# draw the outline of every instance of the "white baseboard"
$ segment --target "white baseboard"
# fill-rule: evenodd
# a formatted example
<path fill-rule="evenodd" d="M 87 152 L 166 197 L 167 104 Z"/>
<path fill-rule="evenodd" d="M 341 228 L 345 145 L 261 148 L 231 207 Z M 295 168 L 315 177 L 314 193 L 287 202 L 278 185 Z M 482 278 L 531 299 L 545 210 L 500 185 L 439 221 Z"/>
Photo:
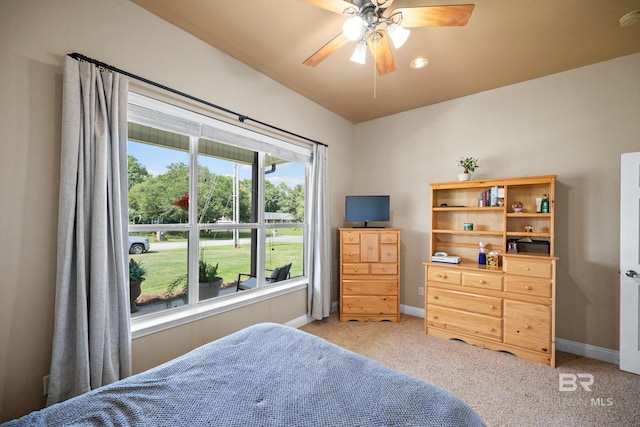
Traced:
<path fill-rule="evenodd" d="M 619 365 L 619 352 L 614 350 L 604 348 L 582 343 L 572 341 L 558 338 L 556 338 L 556 350 L 602 361 L 614 364 Z"/>
<path fill-rule="evenodd" d="M 556 350 L 594 359 L 614 364 L 619 365 L 619 352 L 617 351 L 591 345 L 572 341 L 558 338 L 556 338 Z M 404 305 L 400 305 L 401 312 L 412 316 L 424 318 L 424 309 L 416 307 Z"/>
<path fill-rule="evenodd" d="M 425 316 L 425 310 L 422 308 L 404 305 L 400 305 L 400 312 L 405 314 L 412 315 L 412 316 L 424 318 Z"/>

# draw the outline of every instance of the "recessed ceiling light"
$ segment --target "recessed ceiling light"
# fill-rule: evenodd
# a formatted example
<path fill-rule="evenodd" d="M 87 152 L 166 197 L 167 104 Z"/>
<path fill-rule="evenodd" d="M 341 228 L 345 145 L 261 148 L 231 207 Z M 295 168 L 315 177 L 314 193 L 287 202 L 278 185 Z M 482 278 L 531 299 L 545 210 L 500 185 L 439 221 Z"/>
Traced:
<path fill-rule="evenodd" d="M 639 21 L 640 21 L 640 8 L 639 10 L 635 10 L 628 13 L 622 16 L 619 20 L 620 25 L 624 27 L 625 26 L 631 25 Z"/>
<path fill-rule="evenodd" d="M 425 67 L 429 64 L 429 60 L 426 58 L 422 57 L 418 57 L 411 61 L 410 66 L 411 69 L 420 69 Z"/>

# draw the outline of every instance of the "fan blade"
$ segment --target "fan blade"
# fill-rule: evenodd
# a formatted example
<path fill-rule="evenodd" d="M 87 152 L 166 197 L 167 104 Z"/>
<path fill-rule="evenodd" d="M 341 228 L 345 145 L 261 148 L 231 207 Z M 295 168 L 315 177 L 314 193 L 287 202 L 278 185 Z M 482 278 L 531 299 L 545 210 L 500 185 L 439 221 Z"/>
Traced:
<path fill-rule="evenodd" d="M 389 7 L 390 7 L 393 2 L 393 0 L 373 0 L 373 3 L 381 8 L 385 9 Z"/>
<path fill-rule="evenodd" d="M 351 3 L 347 1 L 339 0 L 299 0 L 305 3 L 333 12 L 340 14 L 343 14 L 344 10 L 350 8 L 359 9 Z"/>
<path fill-rule="evenodd" d="M 391 13 L 402 12 L 402 17 L 401 26 L 407 28 L 438 26 L 462 26 L 466 25 L 475 6 L 474 4 L 465 4 L 463 5 L 437 6 L 431 6 L 408 8 L 397 8 Z"/>
<path fill-rule="evenodd" d="M 375 60 L 378 75 L 382 76 L 396 70 L 396 68 L 386 32 L 382 30 L 378 32 L 382 36 L 378 41 L 373 41 L 374 34 L 368 37 L 367 41 L 370 50 Z"/>
<path fill-rule="evenodd" d="M 334 52 L 344 45 L 349 42 L 342 32 L 335 37 L 330 41 L 319 49 L 302 63 L 305 65 L 314 67 L 316 66 Z"/>

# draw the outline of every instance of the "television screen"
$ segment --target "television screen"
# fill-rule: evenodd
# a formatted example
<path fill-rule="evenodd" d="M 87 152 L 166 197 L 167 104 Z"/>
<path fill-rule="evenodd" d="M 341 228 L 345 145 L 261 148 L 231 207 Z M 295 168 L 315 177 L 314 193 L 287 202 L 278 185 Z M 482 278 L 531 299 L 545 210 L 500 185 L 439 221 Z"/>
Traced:
<path fill-rule="evenodd" d="M 348 222 L 364 222 L 366 227 L 367 222 L 380 221 L 389 221 L 390 203 L 390 196 L 386 195 L 359 195 L 357 196 L 346 196 L 345 203 L 345 220 Z"/>

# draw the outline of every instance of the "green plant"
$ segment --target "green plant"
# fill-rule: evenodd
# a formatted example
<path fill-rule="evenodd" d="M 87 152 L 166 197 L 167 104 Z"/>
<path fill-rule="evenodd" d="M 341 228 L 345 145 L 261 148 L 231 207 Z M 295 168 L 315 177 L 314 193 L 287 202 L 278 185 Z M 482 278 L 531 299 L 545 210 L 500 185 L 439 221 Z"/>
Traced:
<path fill-rule="evenodd" d="M 459 166 L 460 166 L 464 169 L 464 173 L 467 173 L 474 172 L 476 168 L 479 168 L 478 161 L 478 159 L 471 157 L 464 157 L 466 158 L 461 158 L 459 161 Z"/>
<path fill-rule="evenodd" d="M 217 273 L 218 267 L 218 263 L 215 264 L 206 262 L 204 259 L 200 258 L 199 263 L 199 282 L 204 282 L 208 283 L 219 279 Z"/>
<path fill-rule="evenodd" d="M 199 261 L 198 276 L 200 283 L 210 283 L 222 279 L 217 273 L 219 265 L 218 263 L 214 264 L 206 261 L 201 253 Z M 181 287 L 182 293 L 182 297 L 185 302 L 188 289 L 188 274 L 185 274 L 178 277 L 167 286 L 166 293 L 167 304 L 169 304 L 171 299 L 174 297 L 177 289 Z"/>
<path fill-rule="evenodd" d="M 129 277 L 130 281 L 136 281 L 144 279 L 147 272 L 141 261 L 138 261 L 133 258 L 130 258 L 129 265 Z"/>

